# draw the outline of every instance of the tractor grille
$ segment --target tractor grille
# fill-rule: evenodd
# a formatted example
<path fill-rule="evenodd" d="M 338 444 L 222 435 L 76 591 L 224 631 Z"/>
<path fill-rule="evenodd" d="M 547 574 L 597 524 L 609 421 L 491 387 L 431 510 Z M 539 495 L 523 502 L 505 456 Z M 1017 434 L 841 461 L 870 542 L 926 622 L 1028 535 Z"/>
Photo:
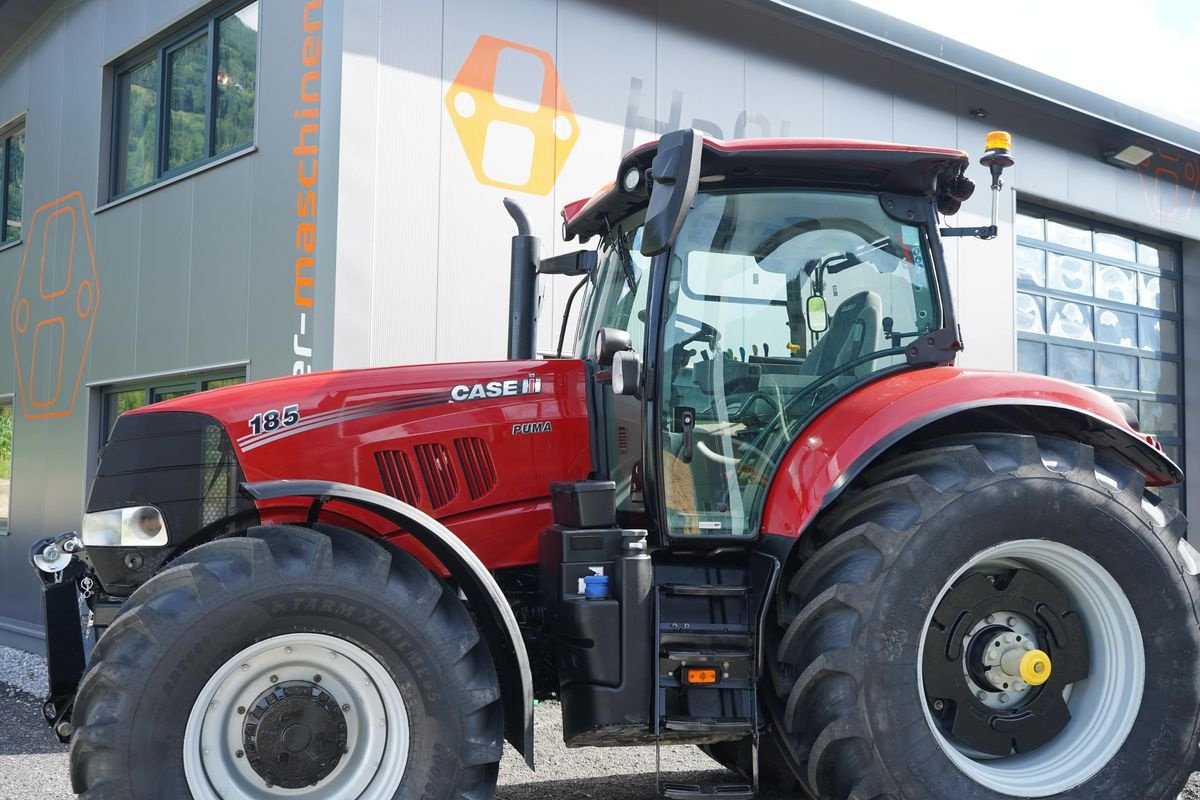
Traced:
<path fill-rule="evenodd" d="M 496 471 L 488 447 L 482 439 L 475 437 L 466 437 L 453 440 L 471 500 L 477 500 L 496 487 Z"/>
<path fill-rule="evenodd" d="M 376 451 L 375 458 L 385 491 L 390 495 L 410 505 L 418 505 L 420 498 L 418 486 L 408 454 L 398 450 Z"/>
<path fill-rule="evenodd" d="M 424 483 L 431 508 L 436 510 L 453 500 L 458 494 L 458 482 L 455 475 L 448 450 L 439 443 L 418 444 L 414 449 L 418 468 Z"/>

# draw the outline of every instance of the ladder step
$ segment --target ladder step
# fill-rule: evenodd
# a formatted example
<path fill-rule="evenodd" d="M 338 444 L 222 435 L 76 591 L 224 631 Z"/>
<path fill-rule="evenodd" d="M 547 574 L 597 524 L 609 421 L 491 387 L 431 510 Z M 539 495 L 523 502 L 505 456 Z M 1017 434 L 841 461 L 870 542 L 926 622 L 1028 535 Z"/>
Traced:
<path fill-rule="evenodd" d="M 731 597 L 739 597 L 749 594 L 751 590 L 750 586 L 730 585 L 696 584 L 660 584 L 659 588 L 665 593 L 682 596 Z"/>
<path fill-rule="evenodd" d="M 669 650 L 672 646 L 697 650 L 725 650 L 749 652 L 754 645 L 753 636 L 748 632 L 736 632 L 689 629 L 685 630 L 661 630 L 659 640 L 660 646 Z"/>
<path fill-rule="evenodd" d="M 749 718 L 728 718 L 667 716 L 662 719 L 663 729 L 669 731 L 695 733 L 703 733 L 726 734 L 742 731 L 749 733 L 754 732 L 754 722 Z"/>
<path fill-rule="evenodd" d="M 694 785 L 676 784 L 664 784 L 662 791 L 664 797 L 668 800 L 750 800 L 757 795 L 752 786 L 744 784 L 733 784 L 720 786 L 704 787 Z"/>
<path fill-rule="evenodd" d="M 748 661 L 753 658 L 753 654 L 747 650 L 741 649 L 668 649 L 664 656 L 667 660 L 678 661 L 687 661 L 689 665 L 707 664 L 711 663 Z"/>

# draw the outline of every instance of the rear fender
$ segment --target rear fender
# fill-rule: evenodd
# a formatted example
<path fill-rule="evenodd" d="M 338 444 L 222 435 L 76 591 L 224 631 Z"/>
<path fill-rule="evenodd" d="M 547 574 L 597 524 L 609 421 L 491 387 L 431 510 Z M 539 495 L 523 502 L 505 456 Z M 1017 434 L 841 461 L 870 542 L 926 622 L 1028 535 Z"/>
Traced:
<path fill-rule="evenodd" d="M 408 533 L 434 555 L 459 587 L 470 603 L 495 663 L 501 686 L 506 738 L 533 769 L 533 687 L 528 655 L 513 612 L 493 576 L 469 548 L 444 525 L 418 509 L 381 493 L 351 485 L 321 481 L 281 480 L 242 484 L 242 489 L 257 502 L 289 498 L 313 498 L 313 521 L 321 506 L 333 501 L 349 504 L 370 511 Z"/>
<path fill-rule="evenodd" d="M 777 467 L 764 508 L 761 532 L 794 538 L 800 536 L 820 513 L 865 469 L 892 447 L 954 433 L 976 431 L 1050 434 L 1083 442 L 1140 470 L 1150 486 L 1166 486 L 1182 481 L 1183 473 L 1162 451 L 1156 440 L 1131 428 L 1123 409 L 1110 398 L 1088 388 L 1045 377 L 1016 373 L 968 371 L 950 367 L 938 367 L 887 377 L 861 388 L 834 404 L 804 429 Z"/>

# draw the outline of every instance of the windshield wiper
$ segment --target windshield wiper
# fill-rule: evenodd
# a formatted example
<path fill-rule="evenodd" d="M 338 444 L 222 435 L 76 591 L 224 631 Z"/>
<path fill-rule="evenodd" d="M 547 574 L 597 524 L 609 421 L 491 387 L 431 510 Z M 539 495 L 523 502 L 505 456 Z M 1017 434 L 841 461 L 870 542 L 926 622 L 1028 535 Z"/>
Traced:
<path fill-rule="evenodd" d="M 605 217 L 606 236 L 612 247 L 616 250 L 622 266 L 627 286 L 630 292 L 636 292 L 637 286 L 637 278 L 635 272 L 635 267 L 624 235 L 614 231 Z"/>

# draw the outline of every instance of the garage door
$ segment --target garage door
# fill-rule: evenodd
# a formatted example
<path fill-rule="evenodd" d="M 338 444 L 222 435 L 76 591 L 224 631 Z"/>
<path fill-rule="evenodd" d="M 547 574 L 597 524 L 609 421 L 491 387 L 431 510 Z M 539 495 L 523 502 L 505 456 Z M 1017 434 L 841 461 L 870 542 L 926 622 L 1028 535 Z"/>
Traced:
<path fill-rule="evenodd" d="M 1144 431 L 1158 435 L 1169 455 L 1181 465 L 1183 433 L 1179 283 L 1180 252 L 1174 243 L 1023 204 L 1017 209 L 1016 232 L 1018 369 L 1093 386 L 1135 408 Z M 1180 489 L 1163 490 L 1163 496 L 1179 504 Z"/>

